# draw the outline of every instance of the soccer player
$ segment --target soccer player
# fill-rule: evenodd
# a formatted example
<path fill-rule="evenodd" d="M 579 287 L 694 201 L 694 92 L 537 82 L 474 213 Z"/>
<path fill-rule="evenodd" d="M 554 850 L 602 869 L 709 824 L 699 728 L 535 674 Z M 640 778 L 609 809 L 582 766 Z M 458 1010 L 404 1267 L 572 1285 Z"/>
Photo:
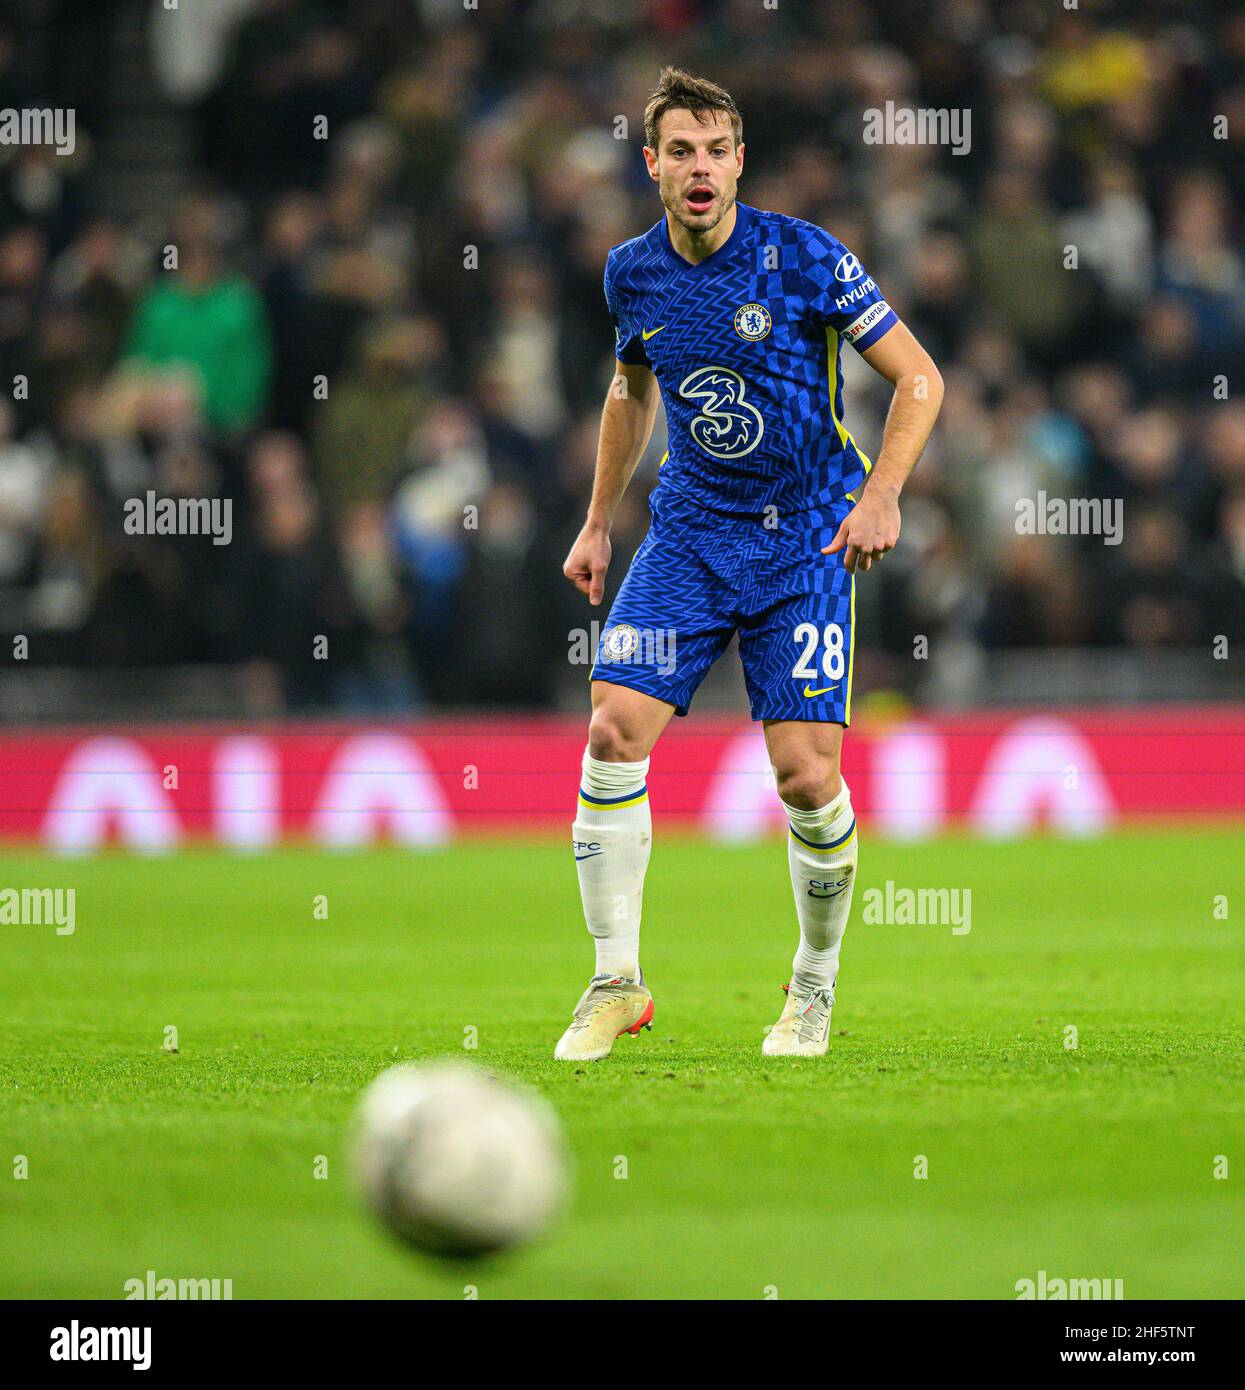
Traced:
<path fill-rule="evenodd" d="M 898 541 L 900 490 L 923 450 L 942 401 L 941 375 L 854 254 L 819 226 L 736 201 L 744 160 L 741 116 L 730 94 L 713 83 L 667 67 L 646 108 L 644 157 L 666 212 L 651 230 L 609 251 L 604 292 L 616 329 L 616 374 L 603 409 L 594 487 L 587 518 L 563 571 L 594 605 L 601 603 L 615 509 L 650 439 L 660 389 L 668 420 L 668 450 L 650 501 L 652 523 L 609 614 L 592 673 L 592 713 L 573 839 L 583 907 L 596 949 L 596 970 L 554 1055 L 567 1061 L 607 1057 L 617 1036 L 651 1026 L 654 1005 L 639 965 L 642 887 L 652 844 L 646 780 L 650 752 L 673 714 L 685 715 L 700 681 L 737 632 L 753 720 L 761 721 L 789 827 L 788 858 L 800 935 L 782 1015 L 763 1041 L 766 1055 L 825 1054 L 842 938 L 849 913 L 857 858 L 856 822 L 839 763 L 843 733 L 850 720 L 855 576 L 882 560 Z M 877 460 L 871 463 L 843 422 L 841 354 L 847 343 L 895 388 Z"/>

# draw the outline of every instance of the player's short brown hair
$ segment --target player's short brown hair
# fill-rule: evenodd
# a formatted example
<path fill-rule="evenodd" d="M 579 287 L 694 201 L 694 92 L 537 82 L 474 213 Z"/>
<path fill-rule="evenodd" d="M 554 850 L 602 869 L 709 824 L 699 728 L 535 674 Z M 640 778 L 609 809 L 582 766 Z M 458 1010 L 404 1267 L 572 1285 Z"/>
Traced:
<path fill-rule="evenodd" d="M 657 151 L 661 118 L 672 109 L 688 109 L 699 122 L 705 123 L 708 112 L 725 111 L 729 116 L 734 141 L 737 147 L 742 142 L 742 117 L 734 100 L 724 88 L 713 82 L 668 65 L 660 74 L 657 86 L 649 98 L 644 115 L 645 138 L 649 148 Z"/>

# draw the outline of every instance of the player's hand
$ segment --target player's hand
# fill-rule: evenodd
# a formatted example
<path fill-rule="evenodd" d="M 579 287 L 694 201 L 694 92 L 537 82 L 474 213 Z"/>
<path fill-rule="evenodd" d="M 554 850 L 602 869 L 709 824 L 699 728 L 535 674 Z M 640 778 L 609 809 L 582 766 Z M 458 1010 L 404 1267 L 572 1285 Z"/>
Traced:
<path fill-rule="evenodd" d="M 881 491 L 876 493 L 867 487 L 862 498 L 844 520 L 831 544 L 822 550 L 823 555 L 844 551 L 844 568 L 850 573 L 867 571 L 875 560 L 879 560 L 896 545 L 900 530 L 900 515 L 897 494 Z"/>
<path fill-rule="evenodd" d="M 611 545 L 608 532 L 599 526 L 586 524 L 573 545 L 563 566 L 563 573 L 581 592 L 587 595 L 592 606 L 599 605 L 603 597 L 605 576 L 611 557 Z"/>

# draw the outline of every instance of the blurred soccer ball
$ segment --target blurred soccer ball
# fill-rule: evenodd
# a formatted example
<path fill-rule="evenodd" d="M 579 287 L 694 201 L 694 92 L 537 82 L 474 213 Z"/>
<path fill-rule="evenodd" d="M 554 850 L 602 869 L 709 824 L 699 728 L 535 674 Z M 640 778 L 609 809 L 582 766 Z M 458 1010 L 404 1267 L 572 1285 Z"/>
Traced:
<path fill-rule="evenodd" d="M 460 1061 L 425 1066 L 400 1065 L 383 1072 L 364 1092 L 357 1115 L 353 1149 L 354 1172 L 373 1211 L 392 1232 L 423 1251 L 443 1255 L 477 1255 L 530 1241 L 553 1224 L 568 1192 L 568 1163 L 561 1128 L 553 1108 L 539 1095 Z"/>

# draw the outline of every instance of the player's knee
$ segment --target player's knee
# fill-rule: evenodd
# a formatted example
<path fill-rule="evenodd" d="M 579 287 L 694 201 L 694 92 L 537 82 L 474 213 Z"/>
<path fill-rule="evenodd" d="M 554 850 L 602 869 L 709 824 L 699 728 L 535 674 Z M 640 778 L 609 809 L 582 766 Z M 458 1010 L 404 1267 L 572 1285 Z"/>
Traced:
<path fill-rule="evenodd" d="M 590 755 L 595 759 L 608 762 L 637 762 L 648 756 L 650 750 L 643 735 L 632 729 L 613 711 L 603 708 L 594 711 L 590 724 L 588 743 Z"/>
<path fill-rule="evenodd" d="M 826 805 L 837 796 L 841 787 L 841 778 L 837 767 L 828 769 L 814 765 L 800 765 L 788 769 L 776 768 L 777 787 L 780 798 L 788 805 L 800 810 L 816 810 Z"/>

